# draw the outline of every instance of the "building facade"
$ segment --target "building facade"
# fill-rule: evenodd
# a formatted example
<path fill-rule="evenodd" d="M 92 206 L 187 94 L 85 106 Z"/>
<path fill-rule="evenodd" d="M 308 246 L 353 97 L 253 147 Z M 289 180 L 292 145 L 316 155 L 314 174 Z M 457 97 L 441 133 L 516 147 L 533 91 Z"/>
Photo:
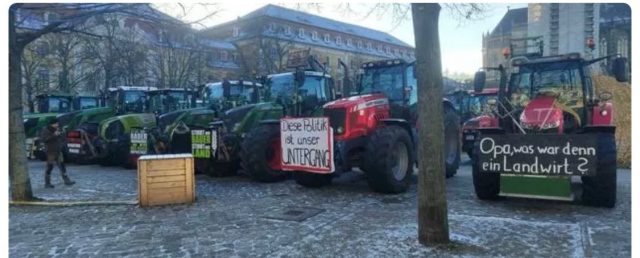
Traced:
<path fill-rule="evenodd" d="M 482 39 L 483 67 L 497 67 L 500 65 L 506 66 L 507 60 L 502 51 L 506 48 L 510 48 L 511 41 L 512 39 L 523 38 L 527 36 L 527 22 L 528 8 L 509 9 L 495 28 L 491 32 L 484 34 Z M 497 73 L 490 72 L 487 74 L 488 83 L 495 83 L 499 76 Z"/>
<path fill-rule="evenodd" d="M 374 60 L 396 58 L 411 60 L 415 59 L 413 47 L 386 33 L 329 19 L 311 14 L 273 5 L 267 5 L 235 20 L 203 30 L 200 34 L 206 38 L 231 42 L 238 48 L 238 61 L 241 66 L 242 73 L 249 77 L 255 74 L 267 74 L 287 71 L 291 69 L 287 64 L 289 54 L 301 51 L 307 51 L 327 67 L 330 73 L 335 79 L 337 92 L 341 91 L 344 75 L 344 70 L 339 64 L 339 59 L 347 65 L 349 78 L 353 81 L 361 63 Z"/>

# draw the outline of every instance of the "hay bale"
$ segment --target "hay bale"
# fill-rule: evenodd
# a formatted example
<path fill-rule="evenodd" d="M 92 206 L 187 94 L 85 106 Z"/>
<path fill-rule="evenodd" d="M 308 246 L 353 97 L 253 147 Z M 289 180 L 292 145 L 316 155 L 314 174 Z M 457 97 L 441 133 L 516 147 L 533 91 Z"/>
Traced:
<path fill-rule="evenodd" d="M 612 93 L 613 97 L 611 101 L 614 105 L 614 122 L 616 126 L 617 157 L 618 167 L 631 168 L 631 88 L 629 84 L 616 81 L 613 77 L 601 75 L 591 77 L 597 94 L 604 91 Z"/>

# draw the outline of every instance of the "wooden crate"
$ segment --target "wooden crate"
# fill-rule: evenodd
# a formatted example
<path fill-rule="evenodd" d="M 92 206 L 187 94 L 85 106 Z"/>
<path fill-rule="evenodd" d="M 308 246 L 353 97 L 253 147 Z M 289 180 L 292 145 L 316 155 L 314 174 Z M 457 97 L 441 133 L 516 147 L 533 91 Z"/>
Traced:
<path fill-rule="evenodd" d="M 190 154 L 170 154 L 168 155 L 144 155 L 138 159 L 138 190 L 139 204 L 144 207 L 149 206 L 170 204 L 193 203 L 195 200 L 195 185 L 193 156 Z"/>

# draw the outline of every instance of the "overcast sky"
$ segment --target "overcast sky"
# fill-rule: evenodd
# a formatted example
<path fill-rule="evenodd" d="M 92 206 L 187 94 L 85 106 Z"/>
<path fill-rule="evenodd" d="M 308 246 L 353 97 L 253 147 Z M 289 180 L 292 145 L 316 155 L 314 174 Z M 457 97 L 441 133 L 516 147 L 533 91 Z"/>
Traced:
<path fill-rule="evenodd" d="M 458 72 L 472 74 L 482 65 L 481 48 L 482 44 L 481 40 L 483 32 L 491 31 L 497 24 L 509 8 L 516 8 L 527 7 L 522 3 L 513 3 L 509 4 L 487 4 L 487 10 L 481 20 L 461 20 L 445 9 L 440 14 L 440 34 L 443 68 L 451 73 Z M 306 4 L 301 5 L 304 11 L 313 12 L 318 15 L 386 32 L 411 45 L 415 45 L 412 24 L 409 13 L 408 19 L 397 26 L 393 25 L 392 15 L 387 15 L 380 17 L 374 14 L 365 19 L 362 13 L 371 8 L 372 4 L 351 4 L 358 14 L 354 13 L 348 15 L 336 10 L 344 10 L 336 3 L 320 4 L 320 11 L 307 8 Z M 180 17 L 184 12 L 189 15 L 182 20 L 192 21 L 204 18 L 210 13 L 217 11 L 215 15 L 202 22 L 206 27 L 233 20 L 265 5 L 266 2 L 237 1 L 237 3 L 229 2 L 219 3 L 214 6 L 205 6 L 194 4 L 184 4 L 185 12 L 178 4 L 155 4 L 157 8 L 169 14 Z M 298 5 L 289 3 L 286 7 L 295 9 Z"/>

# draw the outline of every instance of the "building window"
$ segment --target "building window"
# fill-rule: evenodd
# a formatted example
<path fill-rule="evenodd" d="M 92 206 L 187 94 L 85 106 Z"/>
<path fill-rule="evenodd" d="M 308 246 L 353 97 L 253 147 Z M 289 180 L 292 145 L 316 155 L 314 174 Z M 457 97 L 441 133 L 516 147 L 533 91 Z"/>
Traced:
<path fill-rule="evenodd" d="M 391 54 L 391 50 L 390 47 L 386 46 L 388 47 L 385 47 L 385 50 L 387 54 Z"/>
<path fill-rule="evenodd" d="M 315 31 L 313 31 L 312 34 L 312 40 L 318 40 L 318 33 Z"/>
<path fill-rule="evenodd" d="M 221 51 L 220 53 L 220 57 L 221 61 L 226 62 L 228 61 L 228 55 L 227 51 Z"/>
<path fill-rule="evenodd" d="M 233 37 L 238 37 L 240 33 L 239 34 L 239 29 L 238 27 L 234 27 L 233 30 Z"/>
<path fill-rule="evenodd" d="M 342 45 L 342 40 L 340 36 L 337 36 L 336 39 L 336 44 L 338 45 Z"/>
<path fill-rule="evenodd" d="M 166 32 L 164 30 L 160 30 L 159 33 L 159 42 L 163 43 L 167 41 L 166 36 Z"/>
<path fill-rule="evenodd" d="M 289 26 L 285 26 L 285 27 L 284 31 L 285 35 L 291 35 L 292 33 L 291 27 Z"/>
<path fill-rule="evenodd" d="M 377 49 L 378 51 L 379 52 L 383 52 L 383 48 L 382 45 L 378 45 Z"/>
<path fill-rule="evenodd" d="M 367 44 L 367 50 L 371 51 L 373 48 L 372 44 L 373 43 L 369 42 Z"/>
<path fill-rule="evenodd" d="M 269 29 L 267 29 L 271 32 L 275 32 L 276 30 L 276 24 L 274 23 L 270 23 L 269 25 Z"/>
<path fill-rule="evenodd" d="M 324 41 L 327 43 L 331 42 L 330 41 L 330 35 L 329 34 L 325 34 L 324 37 Z"/>
<path fill-rule="evenodd" d="M 363 47 L 363 42 L 362 41 L 358 41 L 357 44 L 357 48 L 362 49 Z"/>
<path fill-rule="evenodd" d="M 237 62 L 238 58 L 238 54 L 237 53 L 233 53 L 231 57 L 232 57 L 232 61 L 235 62 Z"/>
<path fill-rule="evenodd" d="M 301 38 L 304 38 L 305 36 L 305 32 L 303 28 L 299 28 L 298 32 L 298 36 Z"/>
<path fill-rule="evenodd" d="M 352 45 L 352 39 L 348 38 L 350 39 L 347 39 L 347 46 L 351 47 Z"/>
<path fill-rule="evenodd" d="M 38 71 L 38 80 L 41 86 L 45 86 L 48 87 L 49 79 L 49 71 L 46 69 L 41 69 L 39 70 Z"/>

